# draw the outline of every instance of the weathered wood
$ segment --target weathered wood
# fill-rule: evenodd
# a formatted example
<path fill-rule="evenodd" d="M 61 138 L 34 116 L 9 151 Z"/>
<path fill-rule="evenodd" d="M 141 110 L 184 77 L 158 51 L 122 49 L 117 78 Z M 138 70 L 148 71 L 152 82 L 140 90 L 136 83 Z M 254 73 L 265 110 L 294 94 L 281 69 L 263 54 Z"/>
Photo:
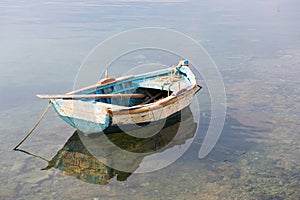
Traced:
<path fill-rule="evenodd" d="M 150 105 L 150 106 L 138 108 L 134 110 L 112 111 L 113 118 L 112 119 L 112 125 L 134 124 L 138 123 L 151 122 L 167 118 L 169 116 L 179 111 L 188 106 L 192 102 L 194 94 L 192 93 L 182 98 L 177 98 L 175 97 L 171 100 L 177 100 L 170 103 L 165 106 L 158 106 L 154 104 Z"/>
<path fill-rule="evenodd" d="M 52 100 L 52 103 L 56 110 L 61 116 L 70 117 L 76 119 L 80 119 L 97 123 L 100 123 L 105 124 L 107 119 L 106 120 L 108 113 L 108 108 L 104 106 L 101 104 L 91 104 L 90 102 L 86 101 L 80 101 L 69 99 L 71 100 L 59 99 L 55 99 L 57 100 Z"/>
<path fill-rule="evenodd" d="M 176 93 L 173 97 L 173 95 L 170 95 L 170 96 L 160 100 L 151 105 L 151 110 L 159 109 L 167 106 L 174 103 L 184 101 L 185 103 L 185 98 L 188 102 L 190 97 L 193 98 L 194 94 L 197 89 L 197 88 L 196 84 L 194 87 L 188 90 L 182 95 L 176 96 Z M 124 115 L 129 114 L 127 113 L 134 114 L 141 113 L 147 111 L 149 107 L 138 105 L 139 106 L 134 106 L 130 108 L 126 109 L 112 109 L 114 115 L 116 114 L 120 115 Z M 190 101 L 189 103 L 191 103 Z"/>
<path fill-rule="evenodd" d="M 101 87 L 112 83 L 110 82 L 107 83 L 97 84 L 92 85 L 79 89 L 66 93 L 69 94 L 74 94 L 82 92 L 88 90 L 97 89 L 95 88 Z M 132 78 L 134 77 L 133 75 L 129 75 L 127 76 L 116 78 L 115 82 L 117 82 Z"/>
<path fill-rule="evenodd" d="M 60 99 L 64 98 L 71 99 L 88 98 L 143 98 L 147 95 L 143 94 L 93 94 L 81 95 L 63 94 L 54 95 L 44 94 L 43 94 L 36 95 L 36 96 L 43 99 Z"/>
<path fill-rule="evenodd" d="M 140 104 L 138 105 L 143 105 L 148 103 L 155 99 L 156 98 L 163 94 L 164 93 L 160 93 L 156 94 L 156 95 L 151 97 L 151 98 Z"/>

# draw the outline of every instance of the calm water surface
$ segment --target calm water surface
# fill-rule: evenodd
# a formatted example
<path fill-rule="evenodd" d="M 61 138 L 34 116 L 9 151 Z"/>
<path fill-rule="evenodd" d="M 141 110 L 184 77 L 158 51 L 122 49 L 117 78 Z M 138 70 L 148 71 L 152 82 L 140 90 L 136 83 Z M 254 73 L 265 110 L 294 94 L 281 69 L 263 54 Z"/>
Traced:
<path fill-rule="evenodd" d="M 137 1 L 42 1 L 1 1 L 0 6 L 0 67 L 1 71 L 0 88 L 0 132 L 1 165 L 0 170 L 0 199 L 245 199 L 300 199 L 300 113 L 300 91 L 299 87 L 300 63 L 300 3 L 295 0 L 279 1 L 267 0 L 241 1 L 237 0 L 223 1 Z M 200 103 L 200 120 L 198 132 L 187 128 L 184 137 L 172 144 L 172 148 L 178 148 L 195 137 L 189 149 L 173 164 L 161 170 L 149 173 L 125 173 L 108 167 L 94 158 L 83 148 L 76 132 L 59 119 L 51 110 L 34 134 L 22 145 L 22 149 L 52 161 L 48 164 L 45 160 L 19 152 L 15 152 L 11 149 L 31 128 L 46 106 L 47 102 L 36 98 L 37 93 L 60 93 L 72 90 L 75 76 L 80 65 L 91 49 L 111 35 L 134 28 L 146 27 L 164 27 L 176 30 L 188 35 L 203 45 L 217 64 L 224 80 L 227 96 L 227 113 L 225 125 L 220 139 L 211 153 L 203 159 L 198 159 L 198 152 L 209 123 L 210 115 L 209 94 L 205 89 L 198 95 Z M 72 166 L 79 163 L 87 174 L 93 174 L 97 169 L 103 177 L 98 183 L 90 176 L 80 177 Z M 176 128 L 176 122 L 163 130 L 164 137 L 160 142 L 167 142 Z M 196 124 L 194 118 L 187 118 L 186 122 L 188 127 Z M 151 147 L 160 148 L 159 142 L 153 143 L 145 142 Z M 133 165 L 133 172 L 139 167 L 139 159 Z M 66 168 L 57 165 L 59 160 Z M 116 136 L 110 140 L 119 141 Z M 137 141 L 144 146 L 145 141 Z"/>

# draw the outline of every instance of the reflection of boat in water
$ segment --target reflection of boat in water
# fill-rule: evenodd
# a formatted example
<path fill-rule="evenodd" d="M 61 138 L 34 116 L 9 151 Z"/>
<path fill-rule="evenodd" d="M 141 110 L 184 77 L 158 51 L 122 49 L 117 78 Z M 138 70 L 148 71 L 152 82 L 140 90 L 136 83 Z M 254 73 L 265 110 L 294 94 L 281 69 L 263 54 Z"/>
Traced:
<path fill-rule="evenodd" d="M 66 175 L 73 176 L 85 182 L 96 184 L 107 184 L 110 179 L 114 177 L 119 181 L 124 181 L 139 167 L 144 157 L 152 154 L 155 152 L 160 152 L 178 145 L 182 145 L 189 139 L 194 137 L 196 130 L 196 124 L 193 119 L 193 116 L 190 109 L 188 108 L 183 110 L 175 117 L 166 121 L 162 129 L 152 136 L 147 138 L 137 138 L 127 133 L 121 132 L 110 134 L 104 134 L 94 135 L 90 137 L 86 136 L 76 131 L 74 133 L 69 139 L 62 149 L 58 151 L 56 155 L 52 159 L 49 164 L 45 169 L 56 168 L 60 170 Z M 103 137 L 105 137 L 112 143 L 119 148 L 128 152 L 133 152 L 138 153 L 138 156 L 127 158 L 122 157 L 122 154 L 115 153 L 111 145 L 100 141 L 103 141 Z M 126 166 L 126 170 L 124 171 L 116 169 L 110 165 L 112 163 L 122 163 L 121 165 Z M 101 156 L 96 156 L 88 150 L 96 148 L 102 152 Z M 154 132 L 153 126 L 139 129 L 139 131 Z M 180 126 L 184 131 L 178 132 Z M 106 156 L 112 154 L 115 156 Z"/>
<path fill-rule="evenodd" d="M 115 170 L 111 168 L 106 166 L 103 162 L 101 162 L 97 159 L 91 154 L 89 152 L 82 143 L 79 136 L 76 130 L 73 135 L 69 139 L 62 149 L 58 151 L 58 153 L 50 160 L 48 166 L 44 169 L 48 169 L 53 167 L 58 169 L 62 171 L 66 175 L 73 176 L 83 181 L 96 184 L 108 184 L 107 180 L 111 179 L 112 177 L 117 176 L 117 180 L 121 181 L 126 180 L 130 173 Z"/>

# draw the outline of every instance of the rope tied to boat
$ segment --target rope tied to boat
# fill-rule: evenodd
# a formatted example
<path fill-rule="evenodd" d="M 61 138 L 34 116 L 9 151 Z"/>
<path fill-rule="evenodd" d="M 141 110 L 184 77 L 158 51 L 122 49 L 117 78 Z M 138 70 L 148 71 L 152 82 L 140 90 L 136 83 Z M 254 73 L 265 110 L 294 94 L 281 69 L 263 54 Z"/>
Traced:
<path fill-rule="evenodd" d="M 38 126 L 44 117 L 47 112 L 51 106 L 51 102 L 50 100 L 46 108 L 36 123 L 33 127 L 21 141 L 12 149 L 14 150 L 18 150 L 18 147 L 29 137 Z"/>

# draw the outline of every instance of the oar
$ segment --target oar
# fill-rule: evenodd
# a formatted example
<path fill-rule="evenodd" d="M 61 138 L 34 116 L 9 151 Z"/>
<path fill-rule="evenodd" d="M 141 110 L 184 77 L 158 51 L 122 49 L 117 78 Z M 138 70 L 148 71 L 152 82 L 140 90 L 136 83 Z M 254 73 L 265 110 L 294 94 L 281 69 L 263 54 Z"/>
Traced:
<path fill-rule="evenodd" d="M 68 98 L 72 99 L 85 98 L 143 98 L 147 95 L 143 94 L 93 94 L 81 95 L 63 94 L 52 95 L 46 94 L 40 94 L 35 96 L 44 99 L 57 99 Z"/>

